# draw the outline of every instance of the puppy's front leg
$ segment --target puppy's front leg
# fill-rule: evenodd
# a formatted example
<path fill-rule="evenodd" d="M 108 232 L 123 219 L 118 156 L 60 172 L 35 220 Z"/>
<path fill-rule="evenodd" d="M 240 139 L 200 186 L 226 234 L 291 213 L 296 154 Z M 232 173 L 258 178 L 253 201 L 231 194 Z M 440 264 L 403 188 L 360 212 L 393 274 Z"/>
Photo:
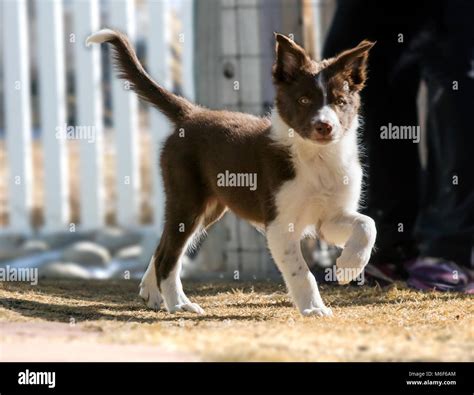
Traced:
<path fill-rule="evenodd" d="M 290 233 L 283 227 L 276 225 L 270 225 L 267 229 L 267 242 L 273 258 L 282 274 L 290 294 L 296 306 L 303 315 L 308 315 L 327 316 L 332 315 L 331 310 L 325 306 L 321 298 L 315 278 L 309 269 L 302 255 L 300 244 L 300 239 L 294 233 Z"/>
<path fill-rule="evenodd" d="M 345 213 L 331 218 L 322 222 L 320 229 L 320 236 L 328 242 L 343 248 L 343 252 L 336 262 L 337 269 L 336 274 L 339 283 L 344 284 L 353 280 L 361 273 L 368 262 L 376 239 L 376 231 L 375 222 L 369 217 L 356 212 L 354 213 Z"/>

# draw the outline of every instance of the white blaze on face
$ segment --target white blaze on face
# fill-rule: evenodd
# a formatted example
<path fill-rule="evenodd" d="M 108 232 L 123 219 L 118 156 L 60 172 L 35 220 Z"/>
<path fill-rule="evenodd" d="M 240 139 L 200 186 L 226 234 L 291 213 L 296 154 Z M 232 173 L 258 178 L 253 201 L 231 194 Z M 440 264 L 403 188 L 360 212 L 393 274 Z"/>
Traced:
<path fill-rule="evenodd" d="M 336 113 L 328 103 L 327 100 L 327 88 L 326 83 L 324 79 L 323 73 L 319 73 L 317 77 L 317 81 L 318 85 L 322 92 L 323 96 L 323 105 L 316 115 L 313 119 L 313 123 L 320 122 L 324 122 L 329 124 L 332 126 L 333 134 L 336 139 L 342 133 L 342 128 L 338 117 Z"/>
<path fill-rule="evenodd" d="M 323 74 L 321 73 L 319 73 L 317 79 L 318 86 L 321 90 L 323 95 L 323 105 L 324 107 L 327 103 L 327 92 L 326 85 L 324 81 Z"/>

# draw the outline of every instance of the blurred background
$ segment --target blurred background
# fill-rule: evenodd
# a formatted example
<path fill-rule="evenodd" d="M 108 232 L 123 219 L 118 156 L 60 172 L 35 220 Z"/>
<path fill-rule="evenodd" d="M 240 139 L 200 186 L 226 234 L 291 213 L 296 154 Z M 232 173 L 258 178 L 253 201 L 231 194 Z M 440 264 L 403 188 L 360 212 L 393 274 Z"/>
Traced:
<path fill-rule="evenodd" d="M 118 28 L 131 38 L 140 59 L 154 79 L 169 89 L 209 108 L 238 110 L 264 116 L 271 109 L 274 93 L 271 78 L 271 68 L 274 58 L 274 31 L 286 34 L 305 47 L 314 58 L 318 60 L 335 8 L 334 0 L 1 0 L 0 5 L 0 197 L 0 264 L 21 267 L 39 267 L 41 277 L 116 278 L 140 277 L 159 239 L 164 201 L 158 165 L 159 144 L 169 133 L 168 121 L 156 111 L 140 103 L 125 83 L 117 79 L 111 66 L 108 45 L 85 47 L 85 38 L 102 27 Z M 183 272 L 188 278 L 257 279 L 273 278 L 278 275 L 266 248 L 264 238 L 247 224 L 228 213 L 212 230 L 199 250 L 187 256 Z M 308 261 L 326 266 L 331 263 L 331 250 L 315 241 L 306 241 L 305 255 Z"/>

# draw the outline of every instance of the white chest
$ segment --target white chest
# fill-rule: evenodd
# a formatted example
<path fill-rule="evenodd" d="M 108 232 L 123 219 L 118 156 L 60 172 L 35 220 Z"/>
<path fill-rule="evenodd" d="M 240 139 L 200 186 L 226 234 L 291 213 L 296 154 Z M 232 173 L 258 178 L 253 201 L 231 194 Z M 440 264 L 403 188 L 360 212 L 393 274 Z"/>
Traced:
<path fill-rule="evenodd" d="M 340 146 L 328 147 L 323 150 L 314 150 L 314 147 L 296 147 L 294 154 L 293 161 L 296 173 L 296 177 L 282 185 L 276 196 L 276 202 L 279 222 L 288 223 L 289 228 L 295 227 L 299 232 L 308 226 L 316 224 L 326 217 L 334 215 L 342 211 L 353 211 L 357 210 L 361 192 L 362 176 L 362 171 L 357 154 L 357 146 L 352 147 L 349 152 L 348 146 Z"/>
<path fill-rule="evenodd" d="M 328 217 L 336 215 L 340 212 L 353 212 L 357 210 L 361 193 L 362 181 L 362 170 L 359 160 L 357 138 L 358 118 L 354 119 L 352 126 L 338 142 L 325 146 L 319 146 L 296 135 L 291 139 L 288 134 L 288 126 L 282 120 L 278 112 L 274 112 L 272 118 L 272 135 L 274 140 L 288 147 L 291 151 L 296 177 L 284 183 L 276 193 L 275 198 L 278 215 L 277 220 L 282 225 L 299 232 L 311 226 Z"/>

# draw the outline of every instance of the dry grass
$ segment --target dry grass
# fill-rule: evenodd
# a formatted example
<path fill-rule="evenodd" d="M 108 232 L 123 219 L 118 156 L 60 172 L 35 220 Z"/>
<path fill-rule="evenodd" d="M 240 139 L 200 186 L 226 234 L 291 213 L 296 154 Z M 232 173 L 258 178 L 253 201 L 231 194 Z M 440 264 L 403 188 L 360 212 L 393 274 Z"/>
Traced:
<path fill-rule="evenodd" d="M 190 313 L 170 314 L 146 310 L 137 296 L 137 282 L 131 281 L 68 281 L 42 282 L 37 287 L 16 283 L 0 283 L 0 322 L 13 321 L 39 326 L 45 322 L 70 322 L 72 317 L 77 323 L 76 327 L 99 334 L 88 341 L 98 344 L 163 346 L 194 355 L 200 360 L 227 361 L 415 361 L 468 361 L 474 358 L 473 307 L 472 296 L 444 293 L 422 293 L 403 288 L 401 284 L 386 290 L 366 287 L 322 287 L 322 293 L 336 316 L 329 318 L 303 318 L 293 308 L 282 285 L 270 283 L 246 284 L 187 284 L 188 295 L 206 310 L 206 316 L 195 316 Z M 16 337 L 14 333 L 7 333 L 3 341 Z"/>

